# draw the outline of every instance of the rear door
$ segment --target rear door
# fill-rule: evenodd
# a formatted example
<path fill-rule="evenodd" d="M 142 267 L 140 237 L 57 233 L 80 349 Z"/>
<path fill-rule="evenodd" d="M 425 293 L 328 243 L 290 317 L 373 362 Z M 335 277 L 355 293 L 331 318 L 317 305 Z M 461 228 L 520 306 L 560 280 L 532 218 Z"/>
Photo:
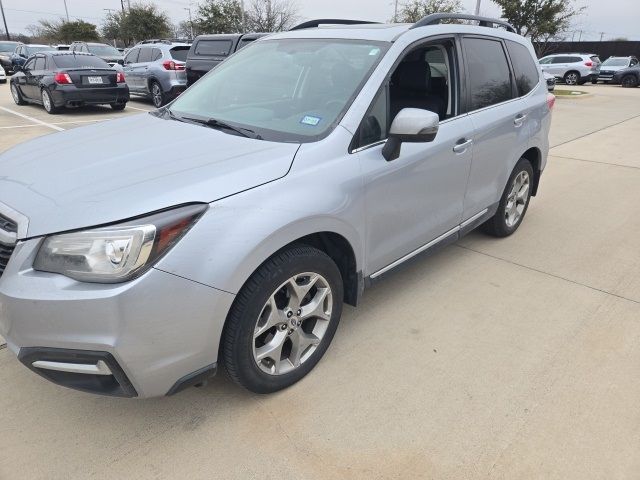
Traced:
<path fill-rule="evenodd" d="M 136 62 L 131 65 L 132 70 L 135 80 L 135 90 L 138 92 L 147 93 L 147 77 L 150 64 L 153 60 L 154 50 L 158 50 L 150 46 L 142 46 L 140 49 L 139 55 Z"/>
<path fill-rule="evenodd" d="M 467 36 L 463 38 L 463 44 L 467 76 L 467 101 L 468 111 L 474 127 L 473 146 L 473 158 L 465 201 L 463 218 L 470 218 L 498 202 L 512 169 L 519 158 L 528 148 L 530 132 L 529 104 L 519 99 L 519 95 L 507 53 L 505 42 L 495 37 Z"/>

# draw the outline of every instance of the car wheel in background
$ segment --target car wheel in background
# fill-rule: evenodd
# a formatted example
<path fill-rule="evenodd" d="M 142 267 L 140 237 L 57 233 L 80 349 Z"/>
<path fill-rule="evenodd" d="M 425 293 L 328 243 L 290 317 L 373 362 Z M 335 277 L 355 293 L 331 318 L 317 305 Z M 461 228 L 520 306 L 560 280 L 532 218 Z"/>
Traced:
<path fill-rule="evenodd" d="M 481 228 L 484 232 L 497 237 L 505 237 L 510 235 L 515 232 L 521 223 L 524 217 L 528 207 L 531 195 L 534 177 L 531 163 L 526 158 L 521 158 L 516 165 L 508 181 L 502 196 L 497 210 L 494 216 L 482 225 Z"/>
<path fill-rule="evenodd" d="M 287 387 L 302 379 L 318 362 L 327 350 L 336 330 L 341 316 L 343 300 L 343 282 L 339 269 L 330 257 L 318 249 L 305 245 L 300 245 L 283 250 L 262 264 L 250 278 L 237 296 L 227 319 L 221 347 L 222 357 L 230 377 L 237 383 L 255 393 L 271 393 Z"/>
<path fill-rule="evenodd" d="M 122 102 L 124 103 L 111 103 L 110 106 L 113 110 L 117 111 L 121 111 L 125 109 L 126 105 L 126 102 Z"/>
<path fill-rule="evenodd" d="M 570 85 L 577 85 L 580 81 L 580 75 L 578 72 L 574 71 L 569 71 L 571 72 L 567 72 L 564 76 L 564 80 L 565 84 Z"/>
<path fill-rule="evenodd" d="M 18 105 L 25 105 L 26 103 L 22 97 L 22 96 L 17 87 L 14 83 L 11 83 L 10 89 L 14 102 Z"/>
<path fill-rule="evenodd" d="M 161 87 L 159 83 L 155 81 L 152 81 L 150 87 L 152 101 L 155 107 L 158 108 L 162 107 L 166 103 L 166 99 Z"/>
<path fill-rule="evenodd" d="M 46 87 L 41 90 L 41 97 L 43 106 L 46 111 L 50 114 L 55 114 L 59 112 L 59 108 L 55 106 L 51 97 L 50 93 Z"/>
<path fill-rule="evenodd" d="M 598 84 L 598 80 L 597 79 L 593 79 L 592 78 L 591 83 L 595 85 L 596 84 Z"/>
<path fill-rule="evenodd" d="M 626 75 L 621 79 L 621 83 L 622 87 L 627 88 L 633 88 L 638 86 L 638 78 L 634 75 Z"/>

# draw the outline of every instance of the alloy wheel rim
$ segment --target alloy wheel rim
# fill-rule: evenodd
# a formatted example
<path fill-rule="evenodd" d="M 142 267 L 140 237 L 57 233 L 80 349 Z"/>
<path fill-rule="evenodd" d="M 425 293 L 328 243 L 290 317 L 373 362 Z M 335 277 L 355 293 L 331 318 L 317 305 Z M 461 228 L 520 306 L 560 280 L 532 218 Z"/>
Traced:
<path fill-rule="evenodd" d="M 45 109 L 48 111 L 51 109 L 51 104 L 50 99 L 46 90 L 43 90 L 42 95 L 43 104 Z"/>
<path fill-rule="evenodd" d="M 253 354 L 255 362 L 262 371 L 271 375 L 280 375 L 292 372 L 306 362 L 318 348 L 328 328 L 333 308 L 333 298 L 331 288 L 327 280 L 318 273 L 307 272 L 294 275 L 278 287 L 265 303 L 255 324 L 253 334 Z"/>
<path fill-rule="evenodd" d="M 505 222 L 507 227 L 511 228 L 518 223 L 524 212 L 529 197 L 530 179 L 528 172 L 522 170 L 516 177 L 513 182 L 509 193 L 507 197 L 507 201 L 505 207 Z"/>
<path fill-rule="evenodd" d="M 577 83 L 577 79 L 576 74 L 571 74 L 567 76 L 566 83 L 570 85 Z"/>
<path fill-rule="evenodd" d="M 160 87 L 156 84 L 154 84 L 152 89 L 153 93 L 153 102 L 156 107 L 157 107 L 161 106 L 162 100 L 162 95 L 160 89 Z"/>
<path fill-rule="evenodd" d="M 631 77 L 628 76 L 623 78 L 623 84 L 628 85 L 633 85 L 634 83 L 634 79 Z"/>

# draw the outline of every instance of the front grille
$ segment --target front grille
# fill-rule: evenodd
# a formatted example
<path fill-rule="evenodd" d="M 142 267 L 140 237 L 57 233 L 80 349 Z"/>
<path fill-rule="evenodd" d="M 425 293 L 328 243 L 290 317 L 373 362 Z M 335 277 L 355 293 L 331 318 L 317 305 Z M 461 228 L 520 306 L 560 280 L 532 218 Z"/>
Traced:
<path fill-rule="evenodd" d="M 0 277 L 1 277 L 8 263 L 10 257 L 14 249 L 14 245 L 6 245 L 0 242 Z M 0 228 L 6 232 L 13 233 L 17 233 L 18 226 L 15 222 L 0 214 Z"/>

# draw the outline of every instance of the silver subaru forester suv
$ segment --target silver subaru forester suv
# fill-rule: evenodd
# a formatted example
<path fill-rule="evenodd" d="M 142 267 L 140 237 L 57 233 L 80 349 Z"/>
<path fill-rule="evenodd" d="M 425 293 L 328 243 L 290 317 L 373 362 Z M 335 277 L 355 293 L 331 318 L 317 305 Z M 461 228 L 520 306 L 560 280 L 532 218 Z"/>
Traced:
<path fill-rule="evenodd" d="M 172 103 L 157 111 L 45 136 L 17 146 L 0 157 L 0 332 L 26 367 L 57 384 L 94 393 L 133 397 L 163 396 L 206 381 L 222 365 L 234 381 L 252 391 L 266 394 L 290 386 L 306 375 L 324 355 L 338 326 L 344 303 L 356 306 L 366 286 L 420 254 L 430 253 L 478 227 L 497 237 L 509 236 L 520 226 L 545 166 L 553 95 L 549 95 L 529 41 L 498 20 L 456 15 L 479 25 L 439 24 L 452 15 L 435 14 L 413 24 L 326 25 L 322 20 L 258 40 L 223 62 Z"/>

